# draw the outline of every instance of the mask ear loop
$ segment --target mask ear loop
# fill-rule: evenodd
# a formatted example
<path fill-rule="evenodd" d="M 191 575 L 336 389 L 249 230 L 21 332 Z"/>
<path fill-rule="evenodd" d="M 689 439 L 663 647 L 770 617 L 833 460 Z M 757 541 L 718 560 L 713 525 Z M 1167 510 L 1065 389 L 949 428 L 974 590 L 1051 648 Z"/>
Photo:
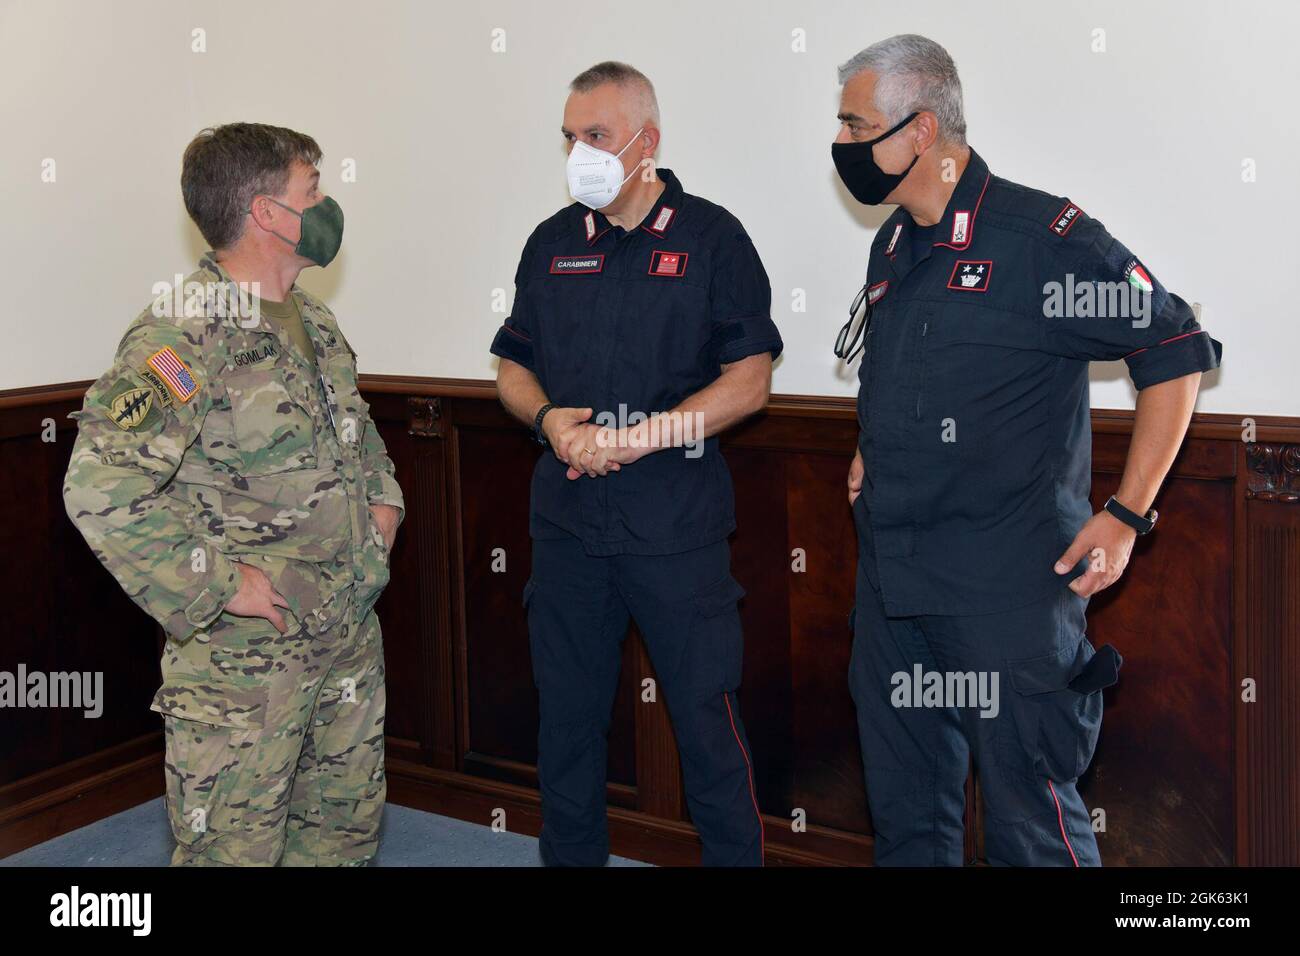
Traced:
<path fill-rule="evenodd" d="M 903 128 L 919 115 L 919 111 L 914 111 L 893 127 L 881 135 L 872 140 L 866 141 L 862 144 L 872 146 L 888 138 Z"/>
<path fill-rule="evenodd" d="M 888 131 L 873 140 L 867 141 L 862 144 L 871 147 L 880 142 L 888 138 L 903 128 L 919 115 L 919 111 L 914 111 Z M 902 174 L 905 178 L 921 157 L 918 153 Z"/>
<path fill-rule="evenodd" d="M 300 220 L 303 220 L 305 211 L 301 212 L 276 200 L 270 196 L 266 196 L 267 199 L 276 205 L 296 215 Z M 297 244 L 286 237 L 273 230 L 269 230 L 271 234 L 297 249 Z M 252 215 L 251 204 L 250 208 L 244 211 L 244 215 Z"/>
<path fill-rule="evenodd" d="M 621 150 L 616 154 L 616 158 L 621 159 L 622 154 L 631 146 L 644 131 L 644 127 L 641 127 Z M 622 181 L 621 185 L 625 185 L 636 173 L 640 166 L 639 162 L 634 168 L 632 172 Z"/>

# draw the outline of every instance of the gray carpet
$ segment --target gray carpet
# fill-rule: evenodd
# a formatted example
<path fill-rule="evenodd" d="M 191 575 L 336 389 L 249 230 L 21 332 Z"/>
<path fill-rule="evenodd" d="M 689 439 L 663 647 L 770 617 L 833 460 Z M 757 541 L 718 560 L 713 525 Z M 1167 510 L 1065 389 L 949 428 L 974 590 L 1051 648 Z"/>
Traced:
<path fill-rule="evenodd" d="M 385 807 L 380 837 L 380 848 L 373 865 L 394 867 L 433 866 L 540 867 L 537 838 L 506 832 L 494 832 L 490 827 L 390 804 Z M 166 866 L 169 862 L 173 844 L 161 797 L 0 860 L 0 866 L 100 866 L 109 867 Z M 612 856 L 611 866 L 644 866 L 649 864 Z"/>

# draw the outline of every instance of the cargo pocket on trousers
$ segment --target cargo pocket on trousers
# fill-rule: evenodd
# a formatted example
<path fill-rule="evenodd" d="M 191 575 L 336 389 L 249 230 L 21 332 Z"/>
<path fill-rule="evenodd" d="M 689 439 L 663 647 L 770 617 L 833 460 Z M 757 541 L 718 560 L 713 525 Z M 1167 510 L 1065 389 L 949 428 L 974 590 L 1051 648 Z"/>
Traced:
<path fill-rule="evenodd" d="M 1043 777 L 1062 782 L 1075 780 L 1085 772 L 1092 760 L 1099 734 L 1103 710 L 1102 687 L 1115 682 L 1114 676 L 1106 683 L 1081 692 L 1070 686 L 1097 653 L 1085 636 L 1075 647 L 1066 647 L 1051 655 L 1005 661 L 1010 714 L 1004 716 L 998 737 L 999 756 L 1008 771 L 1024 779 L 1038 780 Z M 1108 657 L 1114 650 L 1107 647 Z"/>
<path fill-rule="evenodd" d="M 377 777 L 373 779 L 365 778 L 350 782 L 327 777 L 322 783 L 321 794 L 322 803 L 319 823 L 322 829 L 320 845 L 331 862 L 342 865 L 362 865 L 375 854 L 387 793 L 387 784 L 381 751 Z"/>
<path fill-rule="evenodd" d="M 164 715 L 214 726 L 248 730 L 259 730 L 264 727 L 269 689 L 265 686 L 247 687 L 239 686 L 223 679 L 211 679 L 205 676 L 187 676 L 183 678 L 174 677 L 166 681 L 156 693 L 150 708 Z"/>
<path fill-rule="evenodd" d="M 700 699 L 735 690 L 740 685 L 743 668 L 743 635 L 737 602 L 747 593 L 730 574 L 700 590 L 692 598 L 696 617 L 695 633 L 689 638 L 693 646 L 690 652 L 697 662 L 696 669 L 701 679 L 697 689 Z"/>
<path fill-rule="evenodd" d="M 235 811 L 227 796 L 236 789 L 247 758 L 244 745 L 260 734 L 266 719 L 267 694 L 265 688 L 241 688 L 223 682 L 190 677 L 180 679 L 172 678 L 158 691 L 151 707 L 170 719 L 165 721 L 166 758 L 165 769 L 169 822 L 176 842 L 192 854 L 202 853 L 219 835 L 236 829 Z"/>

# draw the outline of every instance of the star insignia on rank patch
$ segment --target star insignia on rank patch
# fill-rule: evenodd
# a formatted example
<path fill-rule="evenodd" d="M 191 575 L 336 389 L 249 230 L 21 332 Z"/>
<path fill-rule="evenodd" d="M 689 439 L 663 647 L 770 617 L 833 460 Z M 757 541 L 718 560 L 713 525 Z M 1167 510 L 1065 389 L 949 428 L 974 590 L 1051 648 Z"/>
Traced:
<path fill-rule="evenodd" d="M 947 288 L 959 291 L 976 292 L 986 292 L 989 284 L 993 262 L 989 260 L 957 260 L 947 283 Z"/>

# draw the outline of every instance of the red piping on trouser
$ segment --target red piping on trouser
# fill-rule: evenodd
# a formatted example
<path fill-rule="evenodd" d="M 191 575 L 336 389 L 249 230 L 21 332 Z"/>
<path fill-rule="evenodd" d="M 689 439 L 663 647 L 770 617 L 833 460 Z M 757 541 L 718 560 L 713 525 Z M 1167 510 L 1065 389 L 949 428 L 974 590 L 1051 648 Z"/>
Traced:
<path fill-rule="evenodd" d="M 724 701 L 726 705 L 734 736 L 745 760 L 747 768 L 748 779 L 751 797 L 759 824 L 760 832 L 760 862 L 762 865 L 765 852 L 765 832 L 761 814 L 757 803 L 753 780 L 752 768 L 748 754 L 740 740 L 736 727 L 728 694 L 724 692 Z"/>
<path fill-rule="evenodd" d="M 1066 832 L 1063 820 L 1062 809 L 1056 794 L 1051 780 L 1048 779 L 1049 790 L 1050 790 L 1057 809 L 1059 825 L 1063 839 L 1072 859 L 1074 867 L 1078 868 L 1079 864 L 1071 845 Z"/>

